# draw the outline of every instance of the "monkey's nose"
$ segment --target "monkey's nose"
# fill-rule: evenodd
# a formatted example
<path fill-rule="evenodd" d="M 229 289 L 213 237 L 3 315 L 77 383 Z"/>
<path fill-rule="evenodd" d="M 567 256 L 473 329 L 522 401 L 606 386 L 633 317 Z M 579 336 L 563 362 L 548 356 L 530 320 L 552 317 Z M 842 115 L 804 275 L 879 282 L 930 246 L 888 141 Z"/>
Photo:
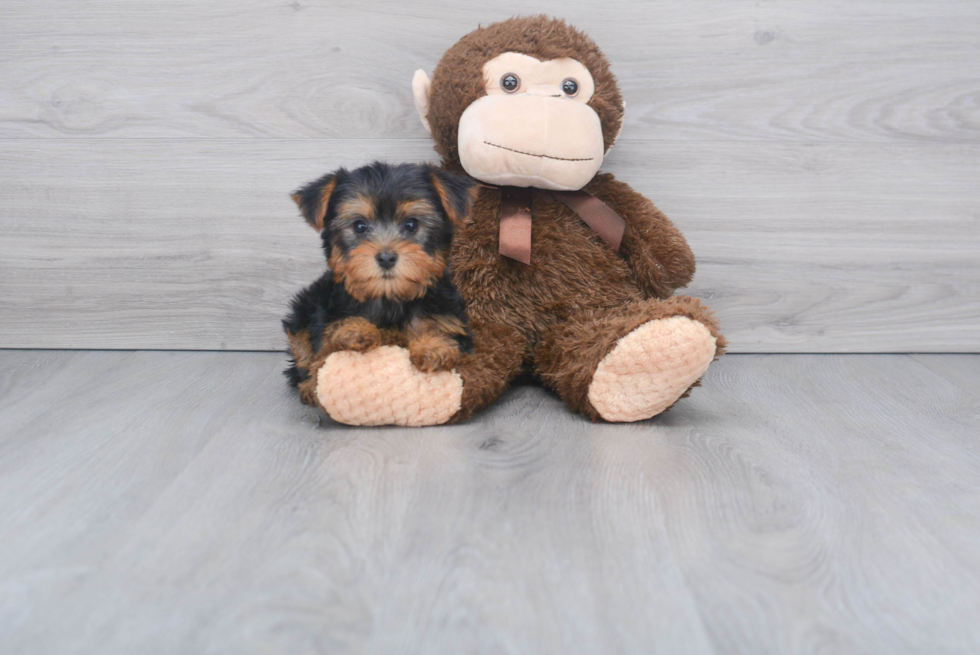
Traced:
<path fill-rule="evenodd" d="M 393 268 L 397 261 L 398 257 L 397 253 L 390 249 L 386 249 L 376 254 L 376 261 L 381 268 L 385 270 L 389 270 Z"/>

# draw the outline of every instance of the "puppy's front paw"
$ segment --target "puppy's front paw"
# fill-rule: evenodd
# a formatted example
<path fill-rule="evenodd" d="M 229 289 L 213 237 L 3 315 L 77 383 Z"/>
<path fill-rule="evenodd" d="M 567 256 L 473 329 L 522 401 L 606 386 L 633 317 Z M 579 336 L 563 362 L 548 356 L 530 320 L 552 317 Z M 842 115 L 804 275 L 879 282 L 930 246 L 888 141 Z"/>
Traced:
<path fill-rule="evenodd" d="M 381 334 L 377 327 L 365 319 L 357 318 L 345 322 L 337 328 L 331 339 L 334 346 L 339 350 L 349 350 L 359 352 L 364 352 L 377 347 L 381 344 Z"/>
<path fill-rule="evenodd" d="M 420 371 L 426 373 L 450 370 L 455 366 L 461 354 L 458 344 L 453 340 L 440 335 L 425 335 L 409 343 L 410 362 Z"/>

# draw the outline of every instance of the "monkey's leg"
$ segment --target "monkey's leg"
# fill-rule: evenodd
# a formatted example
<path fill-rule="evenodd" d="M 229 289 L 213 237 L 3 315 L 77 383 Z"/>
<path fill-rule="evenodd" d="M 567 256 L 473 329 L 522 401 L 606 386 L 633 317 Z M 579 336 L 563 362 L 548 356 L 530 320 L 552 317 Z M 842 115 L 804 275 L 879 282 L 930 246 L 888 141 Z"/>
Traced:
<path fill-rule="evenodd" d="M 491 326 L 484 328 L 474 325 L 474 353 L 461 356 L 454 370 L 424 373 L 412 366 L 409 350 L 400 346 L 385 345 L 363 353 L 348 351 L 333 352 L 314 365 L 315 395 L 317 402 L 333 420 L 350 425 L 392 425 L 415 426 L 437 425 L 465 420 L 474 412 L 484 408 L 501 395 L 509 382 L 519 372 L 524 352 L 524 342 L 516 332 L 503 326 Z"/>
<path fill-rule="evenodd" d="M 525 339 L 514 329 L 501 324 L 481 325 L 475 322 L 472 326 L 474 342 L 473 353 L 462 356 L 456 369 L 463 378 L 463 392 L 459 409 L 451 418 L 449 422 L 454 423 L 465 421 L 474 413 L 483 410 L 502 395 L 511 381 L 520 373 L 526 347 Z"/>
<path fill-rule="evenodd" d="M 571 409 L 595 421 L 628 422 L 647 419 L 668 409 L 695 386 L 714 358 L 723 354 L 726 343 L 711 312 L 695 298 L 675 296 L 664 300 L 650 299 L 600 316 L 564 324 L 543 337 L 536 354 L 536 368 L 543 381 L 558 392 Z"/>

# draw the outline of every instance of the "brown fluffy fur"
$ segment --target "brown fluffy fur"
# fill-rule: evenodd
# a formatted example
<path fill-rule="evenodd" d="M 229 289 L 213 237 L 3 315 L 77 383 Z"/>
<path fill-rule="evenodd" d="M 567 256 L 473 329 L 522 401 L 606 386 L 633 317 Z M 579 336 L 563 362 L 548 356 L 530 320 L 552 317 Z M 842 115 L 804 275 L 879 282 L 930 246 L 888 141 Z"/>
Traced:
<path fill-rule="evenodd" d="M 460 409 L 449 421 L 453 423 L 465 421 L 473 414 L 488 406 L 502 394 L 513 379 L 521 372 L 526 344 L 525 340 L 516 329 L 504 324 L 483 324 L 475 322 L 471 324 L 474 342 L 474 353 L 462 357 L 456 368 L 464 383 Z"/>
<path fill-rule="evenodd" d="M 675 296 L 663 301 L 652 299 L 590 316 L 588 320 L 558 325 L 543 339 L 535 354 L 538 373 L 543 381 L 557 392 L 573 410 L 595 420 L 601 419 L 587 398 L 589 386 L 599 362 L 613 349 L 619 339 L 649 321 L 674 316 L 684 316 L 705 325 L 717 341 L 716 357 L 721 355 L 726 344 L 710 311 L 701 305 L 699 299 L 683 296 Z"/>
<path fill-rule="evenodd" d="M 704 323 L 718 340 L 717 357 L 724 353 L 725 341 L 711 312 L 696 299 L 670 293 L 688 282 L 694 274 L 694 259 L 682 235 L 650 201 L 609 175 L 599 175 L 584 189 L 606 202 L 628 221 L 619 257 L 566 206 L 546 190 L 532 191 L 532 262 L 529 267 L 498 255 L 499 189 L 483 189 L 464 228 L 457 233 L 450 259 L 455 283 L 465 299 L 473 326 L 475 353 L 463 358 L 457 368 L 464 380 L 463 411 L 457 421 L 494 401 L 524 365 L 569 403 L 570 408 L 594 420 L 600 419 L 586 397 L 595 368 L 619 339 L 649 320 L 679 315 Z M 494 336 L 480 339 L 487 325 L 496 326 Z M 483 348 L 505 349 L 509 352 L 486 352 Z M 510 356 L 516 344 L 520 356 Z"/>
<path fill-rule="evenodd" d="M 457 368 L 464 381 L 462 408 L 452 421 L 460 421 L 494 401 L 523 368 L 537 374 L 546 385 L 556 390 L 572 409 L 595 421 L 601 419 L 586 397 L 596 366 L 621 338 L 647 321 L 684 315 L 707 326 L 717 341 L 716 357 L 724 353 L 725 341 L 711 312 L 696 299 L 671 294 L 691 281 L 695 271 L 695 258 L 680 231 L 647 199 L 609 174 L 599 174 L 583 189 L 604 201 L 627 221 L 620 252 L 615 252 L 548 190 L 532 190 L 532 258 L 529 266 L 501 256 L 498 251 L 500 189 L 481 187 L 467 222 L 458 230 L 449 256 L 455 283 L 465 299 L 474 334 L 474 352 L 461 358 Z M 457 121 L 467 106 L 485 93 L 481 67 L 486 61 L 505 52 L 518 52 L 544 60 L 570 56 L 587 66 L 596 83 L 596 91 L 590 103 L 600 117 L 606 149 L 612 145 L 623 119 L 623 103 L 606 59 L 591 39 L 563 22 L 540 16 L 505 21 L 469 33 L 447 52 L 434 71 L 428 119 L 446 170 L 461 171 L 457 146 Z"/>

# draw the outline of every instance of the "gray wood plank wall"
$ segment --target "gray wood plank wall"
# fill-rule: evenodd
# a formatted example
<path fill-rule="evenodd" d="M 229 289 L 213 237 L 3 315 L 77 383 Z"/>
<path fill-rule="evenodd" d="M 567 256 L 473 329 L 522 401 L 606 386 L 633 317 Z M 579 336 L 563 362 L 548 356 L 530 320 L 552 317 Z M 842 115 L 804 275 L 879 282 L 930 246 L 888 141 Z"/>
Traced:
<path fill-rule="evenodd" d="M 291 294 L 316 277 L 324 266 L 315 236 L 300 220 L 286 193 L 338 165 L 356 166 L 377 157 L 396 161 L 436 158 L 411 104 L 410 79 L 416 67 L 431 72 L 445 48 L 474 27 L 529 10 L 527 3 L 505 0 L 489 8 L 437 0 L 418 2 L 239 1 L 134 3 L 123 0 L 7 0 L 0 13 L 0 348 L 278 349 L 284 345 L 277 322 Z M 700 261 L 692 291 L 716 308 L 735 352 L 980 351 L 980 2 L 893 1 L 635 1 L 543 3 L 532 8 L 562 16 L 591 34 L 610 57 L 628 103 L 625 131 L 604 166 L 660 204 L 688 236 Z"/>

